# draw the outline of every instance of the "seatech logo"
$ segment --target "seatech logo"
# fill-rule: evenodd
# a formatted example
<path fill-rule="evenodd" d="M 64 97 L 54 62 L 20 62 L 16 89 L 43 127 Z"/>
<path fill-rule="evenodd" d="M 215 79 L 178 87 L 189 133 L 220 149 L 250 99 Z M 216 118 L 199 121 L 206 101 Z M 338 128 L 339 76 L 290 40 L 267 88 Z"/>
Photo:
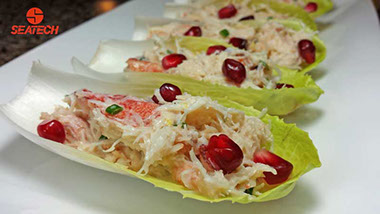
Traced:
<path fill-rule="evenodd" d="M 42 10 L 36 7 L 29 9 L 26 14 L 27 21 L 31 24 L 38 24 L 43 21 L 44 16 Z"/>
<path fill-rule="evenodd" d="M 13 25 L 11 29 L 12 29 L 11 34 L 16 35 L 16 34 L 20 35 L 27 34 L 47 34 L 45 35 L 54 34 L 58 34 L 59 26 L 49 25 L 36 25 L 43 21 L 44 17 L 43 11 L 40 8 L 34 7 L 30 9 L 29 9 L 26 14 L 26 18 L 29 23 L 33 25 L 32 26 L 28 25 L 29 26 L 23 25 Z"/>

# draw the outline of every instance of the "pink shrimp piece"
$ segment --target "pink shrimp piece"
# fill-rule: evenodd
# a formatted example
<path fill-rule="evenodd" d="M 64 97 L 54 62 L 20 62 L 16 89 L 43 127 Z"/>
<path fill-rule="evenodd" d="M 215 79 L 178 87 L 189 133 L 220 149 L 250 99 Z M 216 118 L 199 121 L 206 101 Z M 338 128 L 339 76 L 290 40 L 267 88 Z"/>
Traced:
<path fill-rule="evenodd" d="M 184 146 L 176 153 L 181 154 L 185 155 L 187 158 L 191 158 L 190 157 L 189 153 L 193 147 L 192 145 L 184 141 L 179 141 L 181 142 L 176 142 L 173 144 L 181 144 Z"/>
<path fill-rule="evenodd" d="M 133 115 L 137 115 L 141 117 L 145 124 L 149 124 L 153 118 L 151 117 L 154 113 L 154 111 L 159 105 L 155 103 L 142 100 L 134 97 L 123 95 L 111 95 L 96 93 L 86 89 L 82 89 L 84 90 L 79 90 L 73 93 L 77 99 L 77 105 L 79 105 L 79 109 L 85 110 L 82 112 L 89 112 L 95 108 L 100 109 L 101 113 L 108 118 L 113 119 L 118 119 L 124 121 L 129 121 L 131 118 L 133 121 Z M 107 113 L 106 110 L 108 106 L 113 104 L 117 104 L 124 109 L 122 111 L 114 115 Z M 88 114 L 83 117 L 88 118 Z"/>
<path fill-rule="evenodd" d="M 192 162 L 188 161 L 184 161 L 182 162 L 177 164 L 173 169 L 173 173 L 172 175 L 174 180 L 186 186 L 191 189 L 197 189 L 197 185 L 201 178 L 199 176 L 197 172 L 197 169 L 195 169 Z M 187 181 L 183 180 L 182 174 L 186 171 L 187 171 L 186 176 L 183 177 L 186 179 L 186 180 Z"/>
<path fill-rule="evenodd" d="M 135 59 L 137 58 L 131 58 L 127 60 L 127 65 L 128 63 L 127 69 L 137 72 L 148 72 L 163 73 L 164 71 L 163 67 L 158 63 L 151 62 Z"/>

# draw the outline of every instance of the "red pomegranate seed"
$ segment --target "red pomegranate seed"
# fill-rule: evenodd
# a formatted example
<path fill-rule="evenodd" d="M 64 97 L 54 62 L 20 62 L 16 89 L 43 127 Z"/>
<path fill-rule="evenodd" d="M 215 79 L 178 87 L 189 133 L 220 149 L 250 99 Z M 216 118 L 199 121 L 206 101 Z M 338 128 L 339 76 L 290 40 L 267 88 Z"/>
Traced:
<path fill-rule="evenodd" d="M 236 37 L 234 37 L 230 39 L 229 42 L 231 44 L 235 47 L 239 48 L 240 49 L 246 49 L 247 44 L 247 40 L 245 39 L 240 38 Z"/>
<path fill-rule="evenodd" d="M 186 36 L 191 36 L 198 37 L 202 36 L 202 31 L 200 27 L 198 26 L 194 26 L 192 27 L 188 30 L 188 31 L 183 34 Z"/>
<path fill-rule="evenodd" d="M 298 44 L 299 53 L 302 58 L 306 61 L 306 63 L 310 64 L 315 62 L 315 53 L 316 49 L 312 41 L 304 39 L 305 40 L 301 40 Z"/>
<path fill-rule="evenodd" d="M 210 55 L 216 53 L 214 54 L 218 54 L 223 51 L 226 50 L 226 47 L 221 45 L 217 45 L 213 46 L 210 46 L 207 50 L 206 55 Z"/>
<path fill-rule="evenodd" d="M 173 53 L 175 54 L 166 55 L 162 60 L 162 65 L 164 69 L 169 69 L 175 67 L 176 67 L 180 64 L 185 60 L 187 59 L 184 55 L 180 54 Z"/>
<path fill-rule="evenodd" d="M 158 99 L 154 94 L 151 99 L 157 104 L 159 104 L 159 100 Z"/>
<path fill-rule="evenodd" d="M 237 11 L 237 10 L 233 4 L 230 4 L 225 7 L 221 8 L 218 12 L 218 16 L 221 20 L 222 19 L 230 18 L 236 15 Z"/>
<path fill-rule="evenodd" d="M 294 88 L 294 86 L 290 84 L 281 83 L 277 83 L 276 85 L 276 89 L 289 88 Z"/>
<path fill-rule="evenodd" d="M 39 136 L 47 139 L 61 143 L 64 143 L 66 136 L 64 126 L 59 121 L 55 120 L 45 120 L 38 125 L 37 130 Z"/>
<path fill-rule="evenodd" d="M 182 94 L 181 90 L 176 86 L 172 84 L 168 83 L 164 83 L 160 88 L 160 94 L 164 100 L 168 102 L 172 102 L 172 101 L 176 100 L 176 96 Z M 154 101 L 155 102 L 158 103 L 158 101 L 157 97 L 153 96 L 153 98 L 152 98 Z M 157 102 L 154 99 L 155 97 L 157 101 Z"/>
<path fill-rule="evenodd" d="M 264 149 L 262 149 L 255 152 L 254 156 L 253 161 L 257 163 L 261 163 L 266 164 L 276 169 L 277 173 L 276 175 L 270 172 L 264 172 L 265 178 L 264 178 L 267 183 L 271 185 L 275 184 L 279 184 L 284 182 L 287 180 L 293 169 L 293 165 L 289 162 L 274 154 Z"/>
<path fill-rule="evenodd" d="M 223 74 L 231 81 L 237 84 L 240 84 L 245 80 L 246 76 L 246 70 L 244 65 L 238 61 L 237 61 L 233 59 L 226 59 L 223 64 L 222 67 Z"/>
<path fill-rule="evenodd" d="M 240 19 L 238 20 L 240 21 L 249 20 L 253 20 L 256 18 L 252 15 L 248 15 L 250 16 L 246 16 Z"/>
<path fill-rule="evenodd" d="M 243 153 L 240 147 L 232 140 L 226 135 L 221 134 L 218 136 L 214 135 L 210 138 L 207 146 L 204 145 L 200 147 L 200 158 L 202 163 L 207 170 L 222 170 L 224 174 L 228 174 L 232 172 L 241 165 L 243 158 Z"/>
<path fill-rule="evenodd" d="M 310 13 L 317 11 L 318 7 L 317 3 L 313 2 L 309 2 L 304 8 L 304 10 Z"/>

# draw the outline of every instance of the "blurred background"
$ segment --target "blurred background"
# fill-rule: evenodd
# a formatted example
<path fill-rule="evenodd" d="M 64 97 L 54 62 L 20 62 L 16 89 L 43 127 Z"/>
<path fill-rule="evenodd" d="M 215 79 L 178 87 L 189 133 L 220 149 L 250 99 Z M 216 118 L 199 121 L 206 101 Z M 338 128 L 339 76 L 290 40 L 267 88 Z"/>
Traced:
<path fill-rule="evenodd" d="M 59 34 L 60 34 L 98 15 L 108 11 L 129 0 L 95 0 L 91 1 L 87 0 L 33 0 L 1 0 L 0 5 L 0 66 L 42 43 L 52 38 L 57 35 L 11 35 L 10 33 L 12 25 L 27 25 L 29 24 L 26 19 L 26 12 L 33 7 L 39 7 L 44 13 L 44 18 L 40 25 L 59 25 Z M 373 0 L 373 1 L 379 13 L 380 11 L 380 0 Z"/>
<path fill-rule="evenodd" d="M 52 38 L 57 35 L 11 35 L 10 33 L 12 25 L 30 25 L 26 19 L 26 12 L 33 7 L 39 7 L 44 13 L 44 20 L 38 25 L 59 25 L 59 35 L 68 30 L 96 16 L 111 10 L 121 4 L 129 0 L 45 0 L 0 0 L 0 66 L 29 50 Z"/>

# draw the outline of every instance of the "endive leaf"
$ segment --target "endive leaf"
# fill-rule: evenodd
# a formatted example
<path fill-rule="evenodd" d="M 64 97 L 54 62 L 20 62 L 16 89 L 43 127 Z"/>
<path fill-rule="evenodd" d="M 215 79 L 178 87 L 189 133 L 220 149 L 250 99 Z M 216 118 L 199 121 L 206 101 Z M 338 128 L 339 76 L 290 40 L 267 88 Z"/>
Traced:
<path fill-rule="evenodd" d="M 95 57 L 87 67 L 77 59 L 73 59 L 73 66 L 75 71 L 84 75 L 99 79 L 110 81 L 117 79 L 118 81 L 137 82 L 148 87 L 160 87 L 163 83 L 170 82 L 182 88 L 186 88 L 187 91 L 193 95 L 209 96 L 215 99 L 221 99 L 226 98 L 246 106 L 252 106 L 257 109 L 268 108 L 268 113 L 275 115 L 285 115 L 293 111 L 302 105 L 316 101 L 323 92 L 315 83 L 310 76 L 296 71 L 283 69 L 280 82 L 291 84 L 296 88 L 270 89 L 258 89 L 231 87 L 213 84 L 203 81 L 195 80 L 184 76 L 161 73 L 131 72 L 127 72 L 118 76 L 112 75 L 106 75 L 103 73 L 122 73 L 125 66 L 125 62 L 128 58 L 138 56 L 144 48 L 138 48 L 142 43 L 145 47 L 149 46 L 142 42 L 135 43 L 118 40 L 110 40 L 101 42 Z M 179 42 L 181 46 L 191 49 L 195 52 L 205 50 L 212 44 L 220 44 L 222 41 L 193 37 L 183 37 Z M 145 42 L 151 44 L 150 40 Z M 118 48 L 118 51 L 113 51 Z"/>
<path fill-rule="evenodd" d="M 187 24 L 194 22 L 177 20 L 175 19 L 164 18 L 144 17 L 140 16 L 135 18 L 135 28 L 134 33 L 132 39 L 138 41 L 144 40 L 148 38 L 150 28 L 164 25 L 169 24 L 175 22 Z M 204 37 L 184 37 L 182 44 L 185 48 L 189 49 L 197 53 L 207 50 L 208 47 L 212 45 L 223 45 L 227 47 L 234 47 L 223 41 L 215 39 L 211 39 Z M 312 36 L 312 40 L 316 48 L 316 59 L 314 63 L 306 65 L 299 71 L 305 73 L 316 67 L 325 59 L 326 55 L 326 48 L 323 42 L 319 38 L 317 34 Z M 279 23 L 290 29 L 297 31 L 303 30 L 309 33 L 316 33 L 313 29 L 307 27 L 301 22 L 294 20 L 287 19 L 285 20 L 270 20 Z M 245 24 L 254 28 L 258 28 L 267 22 L 269 22 L 265 20 L 252 20 L 248 21 L 240 22 Z M 290 68 L 283 67 L 281 68 L 288 69 Z"/>
<path fill-rule="evenodd" d="M 317 30 L 317 27 L 314 21 L 308 13 L 304 9 L 292 4 L 283 3 L 275 0 L 251 0 L 248 4 L 255 5 L 266 4 L 274 11 L 280 14 L 288 15 L 290 19 L 295 19 L 300 21 L 313 30 Z M 190 1 L 175 1 L 175 3 L 166 3 L 165 8 L 164 17 L 171 18 L 179 18 L 179 14 L 184 12 L 193 7 Z M 220 8 L 225 6 L 227 4 L 225 0 L 208 0 L 204 1 L 201 1 L 203 5 L 213 4 Z M 230 1 L 227 1 L 232 3 L 237 2 L 242 2 L 242 0 L 234 0 Z"/>
<path fill-rule="evenodd" d="M 126 94 L 142 97 L 151 96 L 155 88 L 143 86 L 135 82 L 129 82 L 129 84 L 115 83 L 109 83 L 98 80 L 93 80 L 77 75 L 58 71 L 38 63 L 34 63 L 32 69 L 29 79 L 28 84 L 21 95 L 10 102 L 0 106 L 1 113 L 16 127 L 17 131 L 33 142 L 44 148 L 69 159 L 95 168 L 139 178 L 153 184 L 157 187 L 180 193 L 185 197 L 192 198 L 208 202 L 229 201 L 241 203 L 246 203 L 272 200 L 286 196 L 293 188 L 300 176 L 314 168 L 321 166 L 316 149 L 309 138 L 307 133 L 299 129 L 293 124 L 285 124 L 282 120 L 277 117 L 267 115 L 262 118 L 265 123 L 271 123 L 271 130 L 274 137 L 274 141 L 271 147 L 274 152 L 292 163 L 294 167 L 293 171 L 289 180 L 278 186 L 265 192 L 260 196 L 255 198 L 247 195 L 242 197 L 229 197 L 217 199 L 211 199 L 200 195 L 178 184 L 162 180 L 149 176 L 142 176 L 122 165 L 109 162 L 98 157 L 72 148 L 68 146 L 48 140 L 39 137 L 36 132 L 36 128 L 39 122 L 39 116 L 41 112 L 47 111 L 51 112 L 55 105 L 59 105 L 63 104 L 61 100 L 65 95 L 81 88 L 87 88 L 96 92 Z M 243 111 L 248 115 L 257 116 L 261 113 L 250 107 L 245 107 L 229 100 L 220 99 L 220 104 Z M 182 89 L 186 92 L 186 87 Z"/>

